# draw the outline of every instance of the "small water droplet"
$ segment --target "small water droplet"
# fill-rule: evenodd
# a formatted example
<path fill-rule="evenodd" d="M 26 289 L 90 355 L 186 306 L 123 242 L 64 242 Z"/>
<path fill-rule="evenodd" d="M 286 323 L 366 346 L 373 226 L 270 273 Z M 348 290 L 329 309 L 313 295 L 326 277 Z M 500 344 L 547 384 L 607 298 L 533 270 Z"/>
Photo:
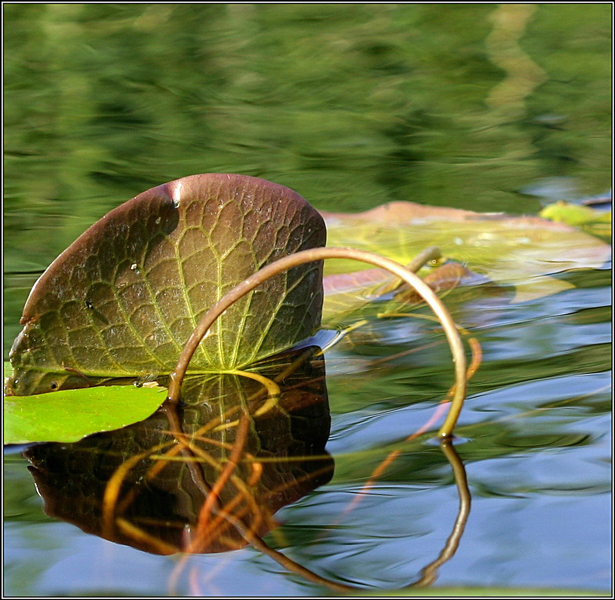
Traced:
<path fill-rule="evenodd" d="M 155 220 L 155 224 L 158 224 L 156 225 L 160 224 L 161 220 L 161 217 L 159 217 Z"/>
<path fill-rule="evenodd" d="M 130 268 L 132 269 L 130 270 L 137 270 L 137 264 L 135 263 L 133 264 L 132 264 Z"/>

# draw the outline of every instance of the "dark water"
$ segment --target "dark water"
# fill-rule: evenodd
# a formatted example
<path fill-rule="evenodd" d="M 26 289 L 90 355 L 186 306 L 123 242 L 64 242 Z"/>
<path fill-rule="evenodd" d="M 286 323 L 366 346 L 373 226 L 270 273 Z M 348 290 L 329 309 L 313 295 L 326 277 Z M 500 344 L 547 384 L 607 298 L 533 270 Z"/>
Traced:
<path fill-rule="evenodd" d="M 601 194 L 611 186 L 610 6 L 606 5 L 434 5 L 7 5 L 5 10 L 5 360 L 30 286 L 52 259 L 106 211 L 151 186 L 197 172 L 233 172 L 262 177 L 295 189 L 318 208 L 339 211 L 364 210 L 395 199 L 484 211 L 536 214 L 544 202 Z M 611 263 L 557 275 L 567 286 L 557 293 L 514 304 L 490 288 L 449 294 L 445 300 L 455 318 L 470 325 L 484 352 L 482 366 L 472 380 L 455 447 L 465 466 L 473 505 L 455 555 L 438 569 L 435 586 L 469 585 L 609 590 L 611 579 Z M 450 465 L 440 448 L 424 438 L 403 443 L 432 416 L 451 383 L 451 364 L 444 340 L 430 327 L 405 320 L 377 322 L 375 331 L 386 344 L 359 337 L 356 345 L 338 345 L 325 355 L 332 430 L 326 448 L 336 464 L 332 480 L 274 515 L 280 525 L 264 539 L 310 570 L 334 581 L 381 589 L 408 586 L 440 554 L 457 518 L 459 500 Z M 9 595 L 123 594 L 284 595 L 327 594 L 327 589 L 288 571 L 254 548 L 192 557 L 178 575 L 176 558 L 155 555 L 89 535 L 69 523 L 46 516 L 20 449 L 5 450 L 5 592 Z M 367 479 L 392 450 L 402 451 L 356 508 L 347 510 Z"/>

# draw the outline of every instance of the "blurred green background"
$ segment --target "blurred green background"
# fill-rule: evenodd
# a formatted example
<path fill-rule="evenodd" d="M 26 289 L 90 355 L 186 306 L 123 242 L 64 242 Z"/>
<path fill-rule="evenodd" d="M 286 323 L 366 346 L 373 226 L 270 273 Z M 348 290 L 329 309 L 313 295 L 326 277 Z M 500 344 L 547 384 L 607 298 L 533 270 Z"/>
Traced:
<path fill-rule="evenodd" d="M 92 222 L 123 201 L 154 185 L 199 172 L 233 172 L 263 177 L 295 189 L 317 207 L 356 212 L 394 199 L 488 211 L 537 212 L 538 201 L 523 192 L 543 178 L 570 177 L 580 194 L 598 194 L 609 188 L 611 165 L 611 6 L 607 4 L 480 5 L 376 4 L 348 5 L 161 4 L 6 4 L 5 11 L 5 269 L 13 273 L 43 268 Z"/>

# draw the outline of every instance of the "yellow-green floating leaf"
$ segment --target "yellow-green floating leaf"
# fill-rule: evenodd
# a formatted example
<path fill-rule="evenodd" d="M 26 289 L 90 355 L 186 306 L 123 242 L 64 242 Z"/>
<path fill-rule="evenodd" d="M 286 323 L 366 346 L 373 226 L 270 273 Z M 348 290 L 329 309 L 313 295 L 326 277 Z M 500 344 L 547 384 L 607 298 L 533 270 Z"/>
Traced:
<path fill-rule="evenodd" d="M 441 207 L 425 206 L 410 202 L 392 202 L 359 214 L 323 213 L 328 231 L 328 246 L 347 246 L 380 253 L 405 265 L 426 246 L 438 246 L 445 257 L 468 265 L 473 272 L 483 275 L 498 284 L 515 286 L 516 294 L 514 301 L 518 302 L 546 296 L 568 288 L 570 284 L 552 276 L 571 270 L 582 268 L 598 268 L 610 259 L 611 251 L 609 244 L 563 223 L 552 222 L 543 218 L 484 213 Z M 358 270 L 357 265 L 340 261 L 331 262 L 326 265 L 326 273 L 340 273 Z"/>
<path fill-rule="evenodd" d="M 555 222 L 561 222 L 573 226 L 579 227 L 588 233 L 604 237 L 611 237 L 612 211 L 600 211 L 586 206 L 560 201 L 544 207 L 540 213 L 540 216 Z"/>
<path fill-rule="evenodd" d="M 142 420 L 153 414 L 166 398 L 166 388 L 158 387 L 108 386 L 73 390 L 66 390 L 31 396 L 9 396 L 4 398 L 4 444 L 17 444 L 52 441 L 63 442 L 75 442 L 92 433 L 117 429 Z M 5 362 L 5 377 L 11 368 Z"/>

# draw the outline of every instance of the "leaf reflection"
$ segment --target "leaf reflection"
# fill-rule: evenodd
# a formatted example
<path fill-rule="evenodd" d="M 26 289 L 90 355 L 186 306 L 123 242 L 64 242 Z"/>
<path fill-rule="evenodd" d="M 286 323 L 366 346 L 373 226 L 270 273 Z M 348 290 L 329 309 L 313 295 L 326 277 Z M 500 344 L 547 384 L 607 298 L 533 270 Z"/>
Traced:
<path fill-rule="evenodd" d="M 293 503 L 319 486 L 328 483 L 333 475 L 334 459 L 324 450 L 331 430 L 323 354 L 314 345 L 263 361 L 252 372 L 187 378 L 182 386 L 182 403 L 166 403 L 149 419 L 117 431 L 95 434 L 73 444 L 48 443 L 30 447 L 25 453 L 47 514 L 74 524 L 89 533 L 154 554 L 185 553 L 170 578 L 169 585 L 174 589 L 190 554 L 222 552 L 238 549 L 249 544 L 302 578 L 338 593 L 354 592 L 361 588 L 325 578 L 270 547 L 261 537 L 276 526 L 274 515 L 281 507 Z M 436 580 L 438 568 L 456 553 L 470 510 L 470 496 L 464 467 L 450 440 L 442 440 L 439 446 L 451 466 L 459 496 L 459 508 L 453 528 L 438 557 L 421 570 L 418 579 L 406 587 L 427 587 Z M 383 471 L 394 456 L 380 465 Z M 426 430 L 422 428 L 412 439 Z"/>
<path fill-rule="evenodd" d="M 260 537 L 275 526 L 273 513 L 330 480 L 333 473 L 333 460 L 324 449 L 331 429 L 323 359 L 314 357 L 316 347 L 286 354 L 282 359 L 261 364 L 257 379 L 232 375 L 187 379 L 182 392 L 183 404 L 174 406 L 166 404 L 148 419 L 120 430 L 92 435 L 74 444 L 47 443 L 30 448 L 25 453 L 47 514 L 75 524 L 87 532 L 152 553 L 167 554 L 178 552 L 220 552 L 241 548 L 247 544 L 245 530 Z M 265 377 L 276 380 L 281 393 L 274 403 L 259 380 Z"/>

